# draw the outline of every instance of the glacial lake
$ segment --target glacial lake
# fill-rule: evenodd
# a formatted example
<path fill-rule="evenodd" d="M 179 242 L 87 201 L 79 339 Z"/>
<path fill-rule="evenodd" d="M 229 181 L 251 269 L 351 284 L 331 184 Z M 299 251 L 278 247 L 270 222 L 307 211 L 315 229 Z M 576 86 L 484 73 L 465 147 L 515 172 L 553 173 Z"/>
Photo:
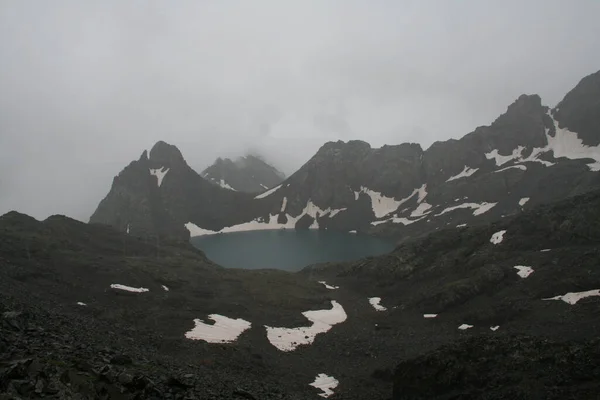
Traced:
<path fill-rule="evenodd" d="M 230 268 L 261 269 L 265 268 L 292 271 L 297 271 L 308 265 L 322 262 L 343 261 L 351 261 L 370 256 L 380 255 L 392 251 L 395 243 L 366 235 L 322 230 L 260 230 L 201 236 L 191 238 L 191 244 L 205 252 L 208 258 L 222 266 Z"/>

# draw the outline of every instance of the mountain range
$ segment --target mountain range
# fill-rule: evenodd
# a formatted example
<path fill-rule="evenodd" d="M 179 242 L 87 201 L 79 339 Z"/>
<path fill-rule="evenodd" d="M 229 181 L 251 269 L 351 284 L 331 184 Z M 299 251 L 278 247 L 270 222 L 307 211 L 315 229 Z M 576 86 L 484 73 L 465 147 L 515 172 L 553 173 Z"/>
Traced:
<path fill-rule="evenodd" d="M 285 179 L 285 175 L 274 167 L 266 162 L 261 157 L 254 155 L 248 155 L 238 158 L 233 161 L 228 158 L 223 159 L 219 158 L 210 166 L 201 173 L 202 177 L 224 188 L 232 190 L 253 193 L 259 193 L 269 189 L 278 185 Z"/>
<path fill-rule="evenodd" d="M 554 108 L 545 107 L 538 95 L 522 95 L 488 126 L 478 127 L 460 139 L 436 142 L 424 151 L 419 144 L 409 143 L 373 148 L 364 141 L 328 142 L 296 172 L 279 184 L 259 194 L 251 194 L 225 188 L 227 172 L 235 162 L 220 160 L 200 175 L 189 167 L 178 148 L 161 141 L 115 176 L 111 189 L 90 218 L 90 222 L 107 224 L 136 235 L 170 236 L 186 240 L 190 236 L 255 229 L 330 229 L 361 232 L 401 239 L 416 237 L 448 226 L 455 227 L 483 224 L 517 213 L 539 204 L 552 202 L 599 187 L 600 180 L 600 71 L 583 78 Z"/>

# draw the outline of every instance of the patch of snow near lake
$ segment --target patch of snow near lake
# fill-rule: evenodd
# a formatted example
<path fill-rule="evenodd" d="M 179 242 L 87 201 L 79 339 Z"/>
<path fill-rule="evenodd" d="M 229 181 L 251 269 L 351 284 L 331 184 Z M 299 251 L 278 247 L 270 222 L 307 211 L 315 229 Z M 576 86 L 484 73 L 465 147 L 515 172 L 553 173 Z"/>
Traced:
<path fill-rule="evenodd" d="M 87 304 L 82 302 L 78 302 L 75 304 L 82 306 L 87 306 Z"/>
<path fill-rule="evenodd" d="M 110 287 L 114 289 L 117 289 L 132 292 L 140 293 L 149 291 L 149 289 L 145 288 L 136 288 L 124 285 L 118 284 L 111 284 Z"/>
<path fill-rule="evenodd" d="M 436 318 L 438 314 L 423 314 L 423 317 L 426 318 Z"/>
<path fill-rule="evenodd" d="M 167 173 L 170 169 L 168 168 L 162 167 L 163 168 L 155 169 L 149 169 L 150 174 L 156 176 L 157 178 L 157 183 L 159 187 L 162 185 L 163 180 Z"/>
<path fill-rule="evenodd" d="M 478 168 L 471 168 L 465 165 L 463 170 L 458 174 L 447 179 L 446 183 L 447 182 L 455 180 L 473 175 L 477 170 L 478 172 Z"/>
<path fill-rule="evenodd" d="M 371 222 L 371 225 L 375 226 L 388 222 L 396 223 L 400 223 L 406 226 L 425 218 L 425 216 L 422 217 L 414 220 L 407 219 L 409 218 L 399 217 L 393 217 L 385 220 L 375 221 Z"/>
<path fill-rule="evenodd" d="M 307 319 L 313 323 L 310 327 L 287 328 L 273 327 L 265 326 L 269 342 L 281 351 L 292 351 L 302 344 L 311 344 L 314 340 L 317 334 L 326 332 L 330 330 L 332 326 L 343 322 L 348 318 L 342 306 L 332 299 L 332 309 L 328 310 L 314 310 L 306 311 L 302 313 Z"/>
<path fill-rule="evenodd" d="M 569 292 L 564 295 L 554 296 L 556 297 L 541 299 L 544 300 L 562 300 L 568 304 L 572 305 L 576 304 L 579 300 L 589 297 L 600 296 L 600 288 L 595 290 L 591 290 L 582 292 Z"/>
<path fill-rule="evenodd" d="M 592 146 L 584 145 L 577 133 L 569 131 L 567 128 L 560 128 L 558 123 L 548 110 L 548 114 L 552 119 L 555 130 L 554 138 L 549 133 L 549 129 L 546 127 L 545 134 L 547 141 L 547 146 L 540 148 L 533 148 L 531 154 L 527 157 L 523 157 L 522 153 L 525 148 L 519 145 L 511 154 L 506 156 L 500 155 L 497 149 L 485 154 L 487 159 L 494 159 L 498 167 L 512 160 L 523 162 L 539 162 L 546 166 L 552 166 L 554 163 L 539 159 L 540 155 L 549 152 L 553 153 L 554 158 L 567 158 L 572 160 L 581 159 L 590 159 L 595 161 L 587 164 L 588 168 L 593 171 L 600 171 L 600 145 L 596 146 Z"/>
<path fill-rule="evenodd" d="M 327 284 L 326 281 L 320 281 L 318 282 L 322 284 L 328 289 L 337 289 L 340 287 L 338 286 L 332 286 Z"/>
<path fill-rule="evenodd" d="M 282 205 L 280 211 L 280 212 L 284 212 L 287 206 L 287 197 L 284 197 L 282 201 Z"/>
<path fill-rule="evenodd" d="M 234 191 L 237 191 L 227 183 L 223 180 L 225 179 L 220 179 L 219 185 L 220 187 Z"/>
<path fill-rule="evenodd" d="M 440 216 L 446 213 L 459 209 L 469 208 L 474 210 L 472 215 L 476 216 L 480 215 L 488 211 L 494 207 L 498 203 L 490 203 L 485 202 L 481 203 L 463 203 L 455 206 L 449 207 L 445 209 L 435 216 Z"/>
<path fill-rule="evenodd" d="M 316 377 L 314 382 L 310 383 L 309 385 L 321 390 L 323 392 L 318 395 L 325 398 L 330 396 L 334 393 L 333 390 L 338 386 L 339 382 L 334 378 L 323 373 L 321 373 Z"/>
<path fill-rule="evenodd" d="M 489 328 L 491 329 L 489 330 L 496 331 L 499 329 L 499 326 L 493 326 Z"/>
<path fill-rule="evenodd" d="M 499 244 L 503 241 L 504 237 L 503 237 L 506 232 L 506 230 L 502 230 L 493 234 L 490 239 L 490 242 L 495 245 Z"/>
<path fill-rule="evenodd" d="M 464 330 L 469 329 L 473 327 L 473 325 L 465 324 L 463 324 L 458 327 L 459 330 Z"/>
<path fill-rule="evenodd" d="M 347 210 L 347 208 L 342 208 L 340 209 L 334 209 L 329 213 L 329 217 L 331 218 L 338 214 L 339 212 Z"/>
<path fill-rule="evenodd" d="M 274 193 L 281 188 L 282 185 L 281 184 L 265 192 L 254 197 L 254 199 L 261 199 L 266 197 Z"/>
<path fill-rule="evenodd" d="M 520 206 L 524 206 L 530 199 L 529 197 L 524 197 L 519 200 L 519 204 Z"/>
<path fill-rule="evenodd" d="M 356 233 L 358 232 L 355 230 L 350 230 L 349 233 L 357 234 Z"/>
<path fill-rule="evenodd" d="M 387 308 L 381 305 L 380 306 L 381 298 L 379 297 L 373 297 L 368 299 L 370 304 L 372 305 L 375 310 L 380 311 L 386 311 L 387 309 Z"/>
<path fill-rule="evenodd" d="M 165 291 L 169 291 L 169 288 L 167 286 L 163 285 L 162 286 L 163 290 Z"/>
<path fill-rule="evenodd" d="M 361 193 L 367 193 L 371 199 L 372 208 L 376 218 L 380 218 L 398 209 L 403 204 L 416 195 L 418 196 L 417 203 L 421 203 L 427 195 L 426 188 L 426 183 L 419 188 L 415 190 L 407 197 L 400 200 L 385 196 L 378 192 L 373 191 L 365 187 L 361 187 L 361 191 L 355 192 L 355 199 L 356 201 Z"/>
<path fill-rule="evenodd" d="M 209 230 L 199 227 L 190 221 L 184 225 L 189 232 L 191 236 L 200 236 L 221 233 L 241 232 L 246 231 L 265 230 L 294 229 L 297 221 L 305 215 L 309 215 L 313 218 L 313 222 L 308 229 L 319 229 L 319 225 L 317 220 L 317 216 L 322 217 L 332 212 L 330 208 L 323 210 L 309 200 L 301 213 L 296 218 L 286 213 L 287 221 L 285 224 L 278 223 L 278 214 L 270 214 L 268 220 L 264 220 L 261 218 L 257 218 L 251 221 L 236 225 L 224 228 L 218 231 Z M 344 209 L 332 210 L 339 212 Z"/>
<path fill-rule="evenodd" d="M 236 319 L 229 318 L 218 314 L 212 314 L 207 317 L 215 322 L 212 326 L 199 319 L 194 319 L 195 327 L 191 330 L 185 333 L 186 338 L 194 340 L 203 340 L 209 343 L 227 343 L 235 341 L 243 332 L 251 327 L 251 323 L 240 318 Z"/>
<path fill-rule="evenodd" d="M 533 268 L 526 266 L 514 266 L 515 269 L 517 269 L 517 274 L 522 278 L 526 278 L 534 272 Z"/>

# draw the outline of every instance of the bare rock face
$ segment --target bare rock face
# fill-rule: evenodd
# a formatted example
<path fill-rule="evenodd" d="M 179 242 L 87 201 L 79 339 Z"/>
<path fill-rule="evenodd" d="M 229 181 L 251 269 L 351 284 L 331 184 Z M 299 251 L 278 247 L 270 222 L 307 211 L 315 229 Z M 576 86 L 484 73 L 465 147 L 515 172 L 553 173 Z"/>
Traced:
<path fill-rule="evenodd" d="M 284 174 L 258 156 L 254 155 L 246 155 L 235 160 L 218 158 L 215 162 L 201 173 L 202 177 L 224 188 L 232 190 L 257 194 L 280 184 L 285 178 Z"/>
<path fill-rule="evenodd" d="M 120 173 L 107 197 L 101 203 L 90 221 L 108 224 L 139 234 L 154 234 L 184 237 L 188 235 L 184 225 L 190 222 L 203 229 L 215 231 L 253 221 L 270 227 L 334 229 L 348 231 L 353 230 L 404 239 L 422 235 L 442 228 L 486 223 L 523 210 L 538 204 L 551 202 L 598 187 L 600 183 L 600 71 L 585 78 L 552 110 L 544 105 L 538 95 L 521 95 L 491 125 L 478 127 L 460 139 L 437 142 L 425 150 L 415 143 L 388 145 L 375 149 L 362 140 L 327 142 L 295 173 L 285 180 L 262 161 L 249 157 L 236 161 L 220 159 L 200 176 L 190 168 L 177 147 L 158 141 L 147 158 L 145 153 Z M 246 176 L 259 176 L 258 171 L 266 167 L 273 180 L 264 183 Z M 242 192 L 255 191 L 257 183 L 266 189 L 257 195 Z"/>

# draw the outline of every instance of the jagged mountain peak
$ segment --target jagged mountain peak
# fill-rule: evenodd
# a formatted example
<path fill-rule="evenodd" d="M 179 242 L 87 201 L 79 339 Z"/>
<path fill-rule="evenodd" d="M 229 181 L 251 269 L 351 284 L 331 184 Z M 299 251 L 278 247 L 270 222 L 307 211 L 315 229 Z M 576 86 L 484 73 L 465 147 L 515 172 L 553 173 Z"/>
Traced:
<path fill-rule="evenodd" d="M 155 163 L 164 165 L 168 166 L 186 163 L 180 150 L 174 145 L 169 144 L 163 141 L 158 141 L 152 148 L 149 155 L 149 160 Z"/>

